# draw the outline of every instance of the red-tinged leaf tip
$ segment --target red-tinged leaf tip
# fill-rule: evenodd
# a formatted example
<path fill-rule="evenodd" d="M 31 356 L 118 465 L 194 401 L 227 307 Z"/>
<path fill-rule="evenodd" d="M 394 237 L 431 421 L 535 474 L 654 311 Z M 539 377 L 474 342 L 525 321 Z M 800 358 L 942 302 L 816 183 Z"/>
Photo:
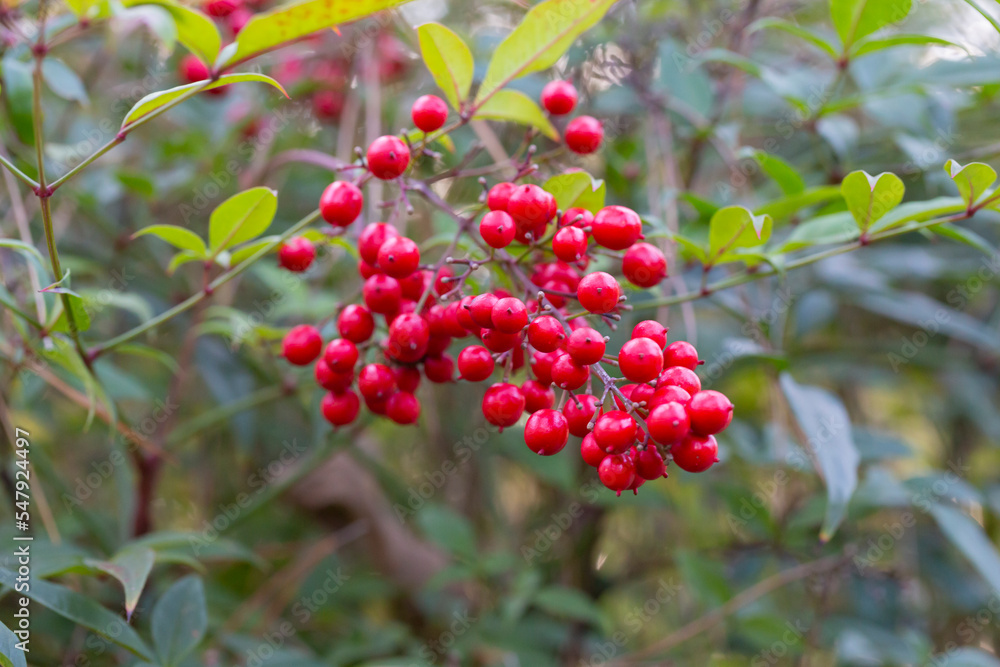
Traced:
<path fill-rule="evenodd" d="M 338 36 L 342 36 L 342 33 L 338 25 L 337 27 L 336 25 L 331 27 L 331 28 Z"/>

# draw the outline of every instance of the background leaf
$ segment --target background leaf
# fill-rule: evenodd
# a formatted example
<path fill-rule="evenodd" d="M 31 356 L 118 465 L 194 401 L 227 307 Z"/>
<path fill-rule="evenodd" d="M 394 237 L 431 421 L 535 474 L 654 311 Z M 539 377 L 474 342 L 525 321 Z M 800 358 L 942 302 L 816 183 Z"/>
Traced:
<path fill-rule="evenodd" d="M 270 225 L 277 210 L 277 195 L 275 191 L 265 187 L 256 187 L 234 195 L 221 204 L 212 212 L 209 225 L 209 245 L 213 256 L 220 251 L 251 240 L 263 233 Z"/>
<path fill-rule="evenodd" d="M 863 171 L 855 171 L 846 176 L 841 185 L 841 191 L 849 209 L 862 232 L 868 231 L 872 224 L 901 203 L 905 188 L 899 177 L 886 171 L 874 177 Z"/>
<path fill-rule="evenodd" d="M 770 237 L 773 223 L 769 216 L 756 216 L 744 207 L 732 206 L 721 209 L 714 214 L 710 223 L 708 260 L 713 264 L 739 260 L 738 250 L 760 246 L 766 243 Z"/>
<path fill-rule="evenodd" d="M 207 630 L 207 615 L 203 584 L 199 577 L 191 575 L 179 580 L 164 593 L 153 608 L 151 622 L 154 647 L 161 663 L 166 667 L 172 667 L 179 664 L 200 642 Z"/>
<path fill-rule="evenodd" d="M 103 561 L 88 559 L 87 564 L 116 578 L 123 586 L 125 594 L 125 602 L 126 616 L 130 619 L 151 571 L 155 558 L 155 553 L 150 548 L 130 546 L 120 551 L 109 561 Z"/>
<path fill-rule="evenodd" d="M 418 27 L 417 31 L 422 57 L 428 69 L 446 98 L 455 110 L 459 110 L 462 103 L 468 95 L 473 78 L 474 63 L 472 55 L 464 41 L 450 29 L 438 23 L 427 23 Z"/>
<path fill-rule="evenodd" d="M 912 0 L 895 0 L 889 3 L 882 0 L 830 0 L 831 17 L 844 46 L 848 48 L 861 39 L 895 22 L 902 21 L 909 13 L 912 6 Z"/>
<path fill-rule="evenodd" d="M 606 185 L 603 180 L 593 178 L 589 173 L 582 171 L 578 171 L 557 175 L 550 178 L 543 184 L 543 189 L 553 195 L 560 211 L 565 211 L 572 207 L 584 208 L 595 214 L 605 206 Z"/>

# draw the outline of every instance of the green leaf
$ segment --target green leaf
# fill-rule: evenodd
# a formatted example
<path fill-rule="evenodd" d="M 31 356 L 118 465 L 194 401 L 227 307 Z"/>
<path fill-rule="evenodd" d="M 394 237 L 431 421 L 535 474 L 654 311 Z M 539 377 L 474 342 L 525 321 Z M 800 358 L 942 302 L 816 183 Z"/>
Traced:
<path fill-rule="evenodd" d="M 65 295 L 73 316 L 77 332 L 88 331 L 91 325 L 91 319 L 83 299 L 80 295 L 70 291 L 66 288 L 59 288 L 51 289 L 45 288 L 43 292 L 53 292 Z M 57 302 L 56 319 L 49 329 L 53 331 L 66 333 L 70 331 L 70 323 L 63 310 L 63 301 L 61 297 Z"/>
<path fill-rule="evenodd" d="M 748 32 L 753 32 L 765 29 L 774 29 L 782 31 L 805 40 L 825 53 L 833 59 L 838 59 L 839 55 L 835 46 L 818 34 L 804 27 L 781 18 L 769 17 L 757 20 L 748 28 Z"/>
<path fill-rule="evenodd" d="M 185 250 L 173 256 L 166 269 L 168 275 L 172 275 L 181 265 L 195 261 L 205 260 L 207 258 L 200 254 L 187 250 Z"/>
<path fill-rule="evenodd" d="M 210 17 L 195 9 L 171 0 L 124 0 L 123 5 L 128 6 L 151 5 L 158 6 L 166 10 L 173 18 L 177 29 L 177 40 L 202 61 L 208 63 L 213 63 L 217 57 L 221 46 L 221 37 L 217 27 Z"/>
<path fill-rule="evenodd" d="M 988 241 L 978 234 L 965 228 L 952 224 L 944 223 L 946 224 L 936 225 L 926 228 L 930 231 L 938 235 L 964 244 L 979 250 L 989 257 L 992 257 L 1000 252 L 1000 251 Z"/>
<path fill-rule="evenodd" d="M 954 507 L 936 503 L 931 506 L 930 511 L 942 532 L 955 547 L 965 555 L 979 573 L 993 589 L 995 593 L 1000 593 L 1000 555 L 980 524 L 960 510 Z"/>
<path fill-rule="evenodd" d="M 987 164 L 975 162 L 963 166 L 953 159 L 949 159 L 944 168 L 955 184 L 961 196 L 971 207 L 980 201 L 997 179 L 997 172 Z"/>
<path fill-rule="evenodd" d="M 109 561 L 86 559 L 85 563 L 115 578 L 122 583 L 125 594 L 125 601 L 126 617 L 130 619 L 154 564 L 155 554 L 151 548 L 130 546 L 120 551 Z"/>
<path fill-rule="evenodd" d="M 454 109 L 460 110 L 462 102 L 467 98 L 473 77 L 474 67 L 473 57 L 468 47 L 460 37 L 448 28 L 438 23 L 429 23 L 419 26 L 417 30 L 422 57 L 426 66 L 447 99 Z"/>
<path fill-rule="evenodd" d="M 782 252 L 790 252 L 815 245 L 838 244 L 846 243 L 857 239 L 860 234 L 857 225 L 850 214 L 846 212 L 842 212 L 818 217 L 798 225 L 779 249 Z"/>
<path fill-rule="evenodd" d="M 794 167 L 781 158 L 763 151 L 750 148 L 745 148 L 739 152 L 739 157 L 754 159 L 763 171 L 775 181 L 786 195 L 794 195 L 802 193 L 805 189 L 805 182 Z"/>
<path fill-rule="evenodd" d="M 30 580 L 28 590 L 19 593 L 78 625 L 86 628 L 107 640 L 129 651 L 141 659 L 148 661 L 153 660 L 153 654 L 137 633 L 124 619 L 105 608 L 90 598 L 62 586 L 45 581 L 36 579 Z M 0 566 L 0 584 L 13 588 L 17 585 L 16 574 Z"/>
<path fill-rule="evenodd" d="M 708 256 L 702 245 L 695 241 L 678 234 L 674 235 L 671 235 L 671 239 L 684 248 L 694 257 L 704 264 L 708 264 Z"/>
<path fill-rule="evenodd" d="M 23 255 L 27 259 L 34 262 L 43 276 L 46 275 L 45 266 L 45 260 L 39 251 L 33 246 L 19 240 L 6 238 L 0 238 L 0 248 L 8 248 L 14 250 Z"/>
<path fill-rule="evenodd" d="M 257 252 L 280 239 L 280 236 L 267 236 L 241 246 L 230 252 L 228 266 L 235 266 L 252 256 Z"/>
<path fill-rule="evenodd" d="M 854 171 L 846 176 L 841 185 L 841 192 L 847 204 L 848 209 L 855 219 L 861 232 L 866 233 L 872 224 L 898 205 L 902 200 L 905 190 L 903 183 L 895 174 L 884 172 L 874 177 L 864 171 Z"/>
<path fill-rule="evenodd" d="M 151 619 L 153 642 L 157 654 L 163 667 L 174 667 L 195 648 L 204 636 L 207 628 L 207 613 L 202 580 L 193 574 L 179 580 L 164 593 L 153 608 Z"/>
<path fill-rule="evenodd" d="M 967 3 L 981 15 L 1000 33 L 1000 23 L 989 11 L 985 9 L 975 0 L 966 0 Z"/>
<path fill-rule="evenodd" d="M 588 622 L 599 628 L 605 625 L 604 615 L 592 599 L 579 590 L 563 586 L 553 585 L 542 589 L 534 597 L 533 604 L 540 609 L 555 616 Z"/>
<path fill-rule="evenodd" d="M 275 191 L 265 187 L 255 187 L 232 196 L 217 207 L 211 214 L 209 226 L 209 244 L 212 255 L 217 255 L 220 251 L 254 239 L 268 229 L 277 211 L 277 196 Z"/>
<path fill-rule="evenodd" d="M 169 105 L 181 97 L 196 89 L 200 89 L 200 92 L 239 82 L 252 81 L 267 83 L 281 91 L 288 98 L 287 94 L 281 85 L 273 79 L 265 75 L 253 73 L 224 74 L 216 80 L 206 85 L 202 82 L 196 82 L 149 94 L 138 101 L 126 115 L 122 122 L 123 129 Z"/>
<path fill-rule="evenodd" d="M 902 21 L 909 13 L 912 7 L 912 0 L 897 0 L 890 2 L 883 0 L 831 0 L 830 5 L 831 18 L 846 49 L 865 37 L 893 23 Z"/>
<path fill-rule="evenodd" d="M 61 61 L 54 58 L 47 58 L 43 61 L 42 70 L 43 78 L 52 92 L 63 99 L 78 102 L 82 104 L 87 104 L 88 98 L 84 84 L 77 74 Z"/>
<path fill-rule="evenodd" d="M 850 51 L 850 57 L 857 58 L 884 49 L 907 45 L 920 46 L 934 45 L 947 46 L 959 46 L 947 40 L 926 35 L 910 34 L 903 34 L 881 39 L 867 39 L 854 45 Z"/>
<path fill-rule="evenodd" d="M 94 376 L 86 366 L 71 343 L 61 336 L 52 338 L 54 344 L 53 348 L 44 351 L 45 357 L 67 371 L 78 380 L 83 387 L 88 399 L 88 415 L 84 428 L 89 428 L 95 414 L 97 403 L 100 402 L 105 406 L 112 418 L 111 423 L 117 420 L 115 404 L 109 400 L 101 385 L 95 380 Z"/>
<path fill-rule="evenodd" d="M 827 506 L 820 538 L 827 542 L 833 535 L 846 514 L 847 505 L 857 485 L 857 472 L 860 456 L 853 441 L 850 419 L 844 406 L 836 396 L 822 388 L 800 385 L 787 372 L 781 374 L 779 381 L 783 392 L 800 427 L 807 439 L 807 445 L 811 451 L 821 476 L 827 488 Z"/>
<path fill-rule="evenodd" d="M 2 623 L 0 623 L 0 667 L 27 667 L 25 652 L 16 645 L 21 641 L 13 632 Z"/>
<path fill-rule="evenodd" d="M 152 359 L 162 364 L 169 370 L 174 373 L 178 372 L 180 366 L 169 353 L 150 346 L 144 345 L 140 343 L 127 343 L 113 348 L 112 352 L 116 354 L 125 354 Z"/>
<path fill-rule="evenodd" d="M 770 237 L 773 222 L 769 215 L 756 216 L 747 209 L 739 206 L 730 206 L 719 210 L 713 216 L 710 222 L 708 259 L 710 264 L 714 265 L 731 261 L 739 261 L 738 250 L 744 248 L 751 248 L 765 244 Z"/>
<path fill-rule="evenodd" d="M 146 227 L 133 234 L 132 239 L 151 234 L 182 250 L 187 250 L 200 258 L 207 258 L 208 250 L 204 241 L 192 231 L 186 228 L 174 225 L 159 224 Z"/>
<path fill-rule="evenodd" d="M 429 505 L 418 512 L 417 522 L 424 533 L 433 541 L 451 553 L 473 559 L 476 553 L 476 538 L 472 527 L 468 520 L 463 516 L 442 505 Z"/>
<path fill-rule="evenodd" d="M 560 211 L 565 211 L 572 207 L 583 208 L 595 214 L 604 207 L 606 192 L 606 185 L 603 180 L 595 179 L 588 173 L 584 171 L 575 171 L 554 176 L 548 179 L 543 185 L 543 189 L 553 195 Z"/>
<path fill-rule="evenodd" d="M 33 88 L 32 69 L 30 65 L 17 59 L 9 50 L 2 61 L 3 86 L 3 97 L 6 102 L 11 121 L 19 139 L 27 145 L 33 145 Z"/>
<path fill-rule="evenodd" d="M 833 185 L 811 187 L 802 192 L 777 199 L 760 207 L 755 211 L 757 215 L 770 215 L 776 220 L 784 220 L 791 217 L 803 209 L 840 199 L 842 195 L 839 187 Z"/>
<path fill-rule="evenodd" d="M 897 207 L 882 218 L 868 230 L 872 233 L 880 232 L 910 223 L 915 224 L 928 221 L 934 218 L 961 212 L 966 210 L 967 206 L 960 197 L 937 197 L 936 198 L 924 201 L 908 202 Z"/>
<path fill-rule="evenodd" d="M 558 132 L 536 102 L 523 93 L 512 90 L 502 90 L 497 92 L 483 104 L 479 108 L 472 118 L 477 119 L 490 119 L 514 122 L 536 128 L 549 138 L 555 140 L 559 139 Z"/>
<path fill-rule="evenodd" d="M 476 97 L 477 108 L 515 78 L 552 67 L 580 35 L 601 20 L 616 0 L 546 0 L 531 8 L 514 31 L 496 48 Z"/>
<path fill-rule="evenodd" d="M 238 35 L 236 41 L 220 54 L 216 63 L 219 69 L 223 69 L 294 41 L 315 32 L 360 19 L 385 9 L 403 4 L 408 0 L 306 0 L 301 2 L 279 6 L 269 11 L 256 14 L 243 28 Z"/>

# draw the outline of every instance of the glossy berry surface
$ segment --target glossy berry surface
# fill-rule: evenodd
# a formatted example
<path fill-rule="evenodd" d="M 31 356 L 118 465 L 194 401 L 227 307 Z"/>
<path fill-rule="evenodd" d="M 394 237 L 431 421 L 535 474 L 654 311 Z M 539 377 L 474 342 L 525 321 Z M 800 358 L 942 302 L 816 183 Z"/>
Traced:
<path fill-rule="evenodd" d="M 659 346 L 649 338 L 635 338 L 626 342 L 622 347 L 618 357 L 620 370 L 627 379 L 637 383 L 650 382 L 659 376 L 663 368 L 663 354 Z"/>
<path fill-rule="evenodd" d="M 335 181 L 325 188 L 320 198 L 319 207 L 321 215 L 326 222 L 339 227 L 346 227 L 356 220 L 362 211 L 364 199 L 361 191 L 355 184 L 345 181 Z"/>
<path fill-rule="evenodd" d="M 690 429 L 690 421 L 686 409 L 682 404 L 675 402 L 667 402 L 652 409 L 647 417 L 646 422 L 651 437 L 658 442 L 665 445 L 671 445 L 680 441 L 687 435 Z"/>
<path fill-rule="evenodd" d="M 550 409 L 543 409 L 533 413 L 528 419 L 525 428 L 525 441 L 529 448 L 538 455 L 549 456 L 559 453 L 568 442 L 568 426 L 565 417 L 558 411 Z"/>
<path fill-rule="evenodd" d="M 420 253 L 419 248 L 413 240 L 403 236 L 396 236 L 385 241 L 380 247 L 377 260 L 378 267 L 387 275 L 396 278 L 404 278 L 415 272 L 420 262 Z"/>
<path fill-rule="evenodd" d="M 667 346 L 664 352 L 665 365 L 668 367 L 677 366 L 683 367 L 695 371 L 700 362 L 697 351 L 695 347 L 686 341 L 675 341 Z"/>
<path fill-rule="evenodd" d="M 312 264 L 315 258 L 316 254 L 315 248 L 311 241 L 303 237 L 293 237 L 281 245 L 278 254 L 279 265 L 292 272 L 301 272 L 307 270 Z"/>
<path fill-rule="evenodd" d="M 687 408 L 691 423 L 691 430 L 700 435 L 712 435 L 718 433 L 726 428 L 732 420 L 734 406 L 725 395 L 715 390 L 706 390 L 695 393 L 691 398 Z"/>
<path fill-rule="evenodd" d="M 645 320 L 636 324 L 632 331 L 631 338 L 637 338 L 646 337 L 657 343 L 661 350 L 667 345 L 668 328 L 654 320 Z M 665 366 L 668 367 L 675 364 L 669 364 L 665 358 Z"/>
<path fill-rule="evenodd" d="M 665 256 L 659 248 L 647 243 L 636 243 L 627 250 L 622 262 L 622 272 L 629 282 L 639 287 L 647 288 L 656 287 L 667 275 L 667 264 Z"/>
<path fill-rule="evenodd" d="M 606 344 L 600 333 L 590 327 L 583 327 L 572 332 L 567 340 L 566 351 L 578 365 L 584 366 L 598 363 L 605 356 Z"/>
<path fill-rule="evenodd" d="M 506 247 L 515 240 L 516 226 L 512 217 L 505 210 L 494 210 L 487 213 L 480 222 L 479 231 L 485 242 L 492 248 L 501 249 Z"/>
<path fill-rule="evenodd" d="M 321 402 L 321 411 L 325 419 L 335 426 L 343 426 L 352 423 L 358 416 L 360 409 L 360 401 L 357 395 L 350 388 L 338 393 L 332 392 L 325 395 Z"/>
<path fill-rule="evenodd" d="M 370 311 L 358 304 L 349 304 L 341 312 L 337 319 L 337 328 L 341 337 L 355 343 L 362 343 L 368 340 L 374 332 L 375 323 Z"/>
<path fill-rule="evenodd" d="M 350 341 L 342 338 L 332 340 L 327 346 L 324 352 L 323 358 L 330 369 L 338 373 L 348 373 L 352 372 L 359 358 L 359 352 L 356 346 Z"/>
<path fill-rule="evenodd" d="M 396 136 L 386 135 L 379 138 L 372 142 L 367 151 L 368 170 L 377 178 L 384 180 L 390 180 L 398 177 L 405 171 L 410 161 L 410 151 L 406 144 Z"/>
<path fill-rule="evenodd" d="M 624 250 L 629 248 L 642 237 L 642 221 L 636 212 L 626 207 L 620 206 L 607 206 L 597 213 L 591 226 L 594 241 L 603 247 L 613 250 Z"/>
<path fill-rule="evenodd" d="M 483 398 L 482 407 L 483 413 L 488 422 L 501 428 L 515 425 L 524 411 L 525 399 L 519 387 L 508 383 L 498 383 L 490 387 Z"/>
<path fill-rule="evenodd" d="M 604 131 L 601 122 L 590 116 L 580 116 L 575 118 L 567 125 L 564 136 L 567 147 L 576 154 L 589 154 L 595 152 L 600 146 L 604 137 Z"/>
<path fill-rule="evenodd" d="M 283 339 L 282 348 L 283 355 L 290 363 L 302 366 L 310 364 L 319 357 L 322 347 L 322 338 L 319 332 L 315 327 L 308 325 L 300 325 L 291 329 Z"/>
<path fill-rule="evenodd" d="M 580 303 L 587 311 L 597 314 L 607 313 L 617 308 L 621 294 L 621 289 L 617 281 L 609 274 L 605 272 L 594 272 L 581 279 L 577 288 L 577 296 Z"/>
<path fill-rule="evenodd" d="M 623 453 L 629 449 L 635 441 L 637 430 L 637 425 L 634 419 L 626 412 L 619 410 L 614 410 L 603 414 L 597 418 L 593 431 L 597 444 L 605 451 L 611 454 Z"/>
<path fill-rule="evenodd" d="M 418 98 L 413 104 L 411 110 L 411 117 L 415 126 L 423 132 L 432 132 L 441 128 L 447 119 L 449 109 L 443 99 L 434 95 L 425 95 Z"/>
<path fill-rule="evenodd" d="M 629 489 L 633 484 L 635 477 L 635 470 L 634 465 L 630 459 L 620 454 L 606 456 L 598 468 L 599 479 L 605 487 L 618 493 Z"/>
<path fill-rule="evenodd" d="M 571 82 L 560 80 L 555 80 L 546 84 L 542 91 L 540 100 L 544 109 L 551 114 L 556 116 L 569 114 L 573 111 L 577 104 L 578 94 L 576 89 Z"/>
<path fill-rule="evenodd" d="M 528 327 L 527 334 L 528 341 L 538 352 L 552 352 L 560 348 L 566 339 L 566 335 L 563 326 L 554 316 L 544 315 L 534 319 Z"/>
<path fill-rule="evenodd" d="M 557 258 L 567 262 L 574 262 L 586 255 L 588 243 L 587 234 L 581 228 L 574 226 L 568 226 L 560 229 L 555 235 L 552 240 L 552 249 Z"/>
<path fill-rule="evenodd" d="M 711 435 L 703 436 L 691 434 L 680 443 L 671 449 L 674 463 L 683 470 L 694 473 L 703 472 L 707 470 L 718 461 L 718 447 L 715 437 Z"/>
<path fill-rule="evenodd" d="M 548 222 L 553 216 L 555 212 L 554 205 L 554 197 L 539 186 L 531 184 L 526 184 L 517 187 L 512 193 L 508 201 L 507 211 L 512 217 L 519 228 L 533 229 Z"/>
<path fill-rule="evenodd" d="M 379 253 L 383 244 L 389 240 L 398 236 L 398 231 L 392 226 L 383 222 L 374 222 L 366 225 L 359 236 L 358 245 L 359 253 L 363 261 L 372 266 L 377 265 Z"/>
<path fill-rule="evenodd" d="M 497 301 L 492 308 L 492 321 L 496 329 L 501 332 L 510 334 L 519 332 L 528 325 L 529 318 L 526 306 L 521 300 L 514 297 L 505 297 Z"/>
<path fill-rule="evenodd" d="M 480 382 L 490 377 L 495 367 L 495 362 L 489 350 L 481 346 L 471 346 L 462 350 L 458 358 L 458 368 L 461 378 L 471 382 Z"/>

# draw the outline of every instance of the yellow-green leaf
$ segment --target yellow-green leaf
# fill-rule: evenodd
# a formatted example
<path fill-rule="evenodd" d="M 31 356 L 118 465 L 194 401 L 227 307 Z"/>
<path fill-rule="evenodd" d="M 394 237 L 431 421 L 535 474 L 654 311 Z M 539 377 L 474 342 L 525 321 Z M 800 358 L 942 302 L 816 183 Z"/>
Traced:
<path fill-rule="evenodd" d="M 740 261 L 738 250 L 764 245 L 770 237 L 773 223 L 769 215 L 755 215 L 748 209 L 738 206 L 730 206 L 718 210 L 713 216 L 710 222 L 708 259 L 713 265 L 730 261 Z"/>
<path fill-rule="evenodd" d="M 472 117 L 478 119 L 488 119 L 514 122 L 534 127 L 553 140 L 558 140 L 559 136 L 555 128 L 538 105 L 526 95 L 518 91 L 510 90 L 502 90 L 497 92 L 484 103 Z"/>
<path fill-rule="evenodd" d="M 516 78 L 551 67 L 569 48 L 578 37 L 601 20 L 616 0 L 547 0 L 534 6 L 515 29 L 495 50 L 476 98 L 477 106 L 490 99 L 494 94 Z"/>
<path fill-rule="evenodd" d="M 906 188 L 899 177 L 886 171 L 874 177 L 864 171 L 856 171 L 847 175 L 840 186 L 848 208 L 862 232 L 866 232 L 871 225 L 897 206 L 902 200 Z"/>
<path fill-rule="evenodd" d="M 775 17 L 766 17 L 756 21 L 747 28 L 749 33 L 765 29 L 776 29 L 800 38 L 810 43 L 834 59 L 839 58 L 835 47 L 820 35 L 808 29 L 790 21 Z"/>
<path fill-rule="evenodd" d="M 831 0 L 830 5 L 831 18 L 846 50 L 859 40 L 889 25 L 904 20 L 912 8 L 912 0 L 895 0 L 891 2 L 884 0 Z"/>
<path fill-rule="evenodd" d="M 573 207 L 584 208 L 595 214 L 604 206 L 606 191 L 606 186 L 603 180 L 596 180 L 588 173 L 584 171 L 576 171 L 550 177 L 544 184 L 542 188 L 555 197 L 558 208 L 563 211 Z"/>
<path fill-rule="evenodd" d="M 987 164 L 975 162 L 963 166 L 954 160 L 949 160 L 945 166 L 945 170 L 953 180 L 963 199 L 971 206 L 980 200 L 997 179 L 997 172 Z"/>
<path fill-rule="evenodd" d="M 159 224 L 146 227 L 133 234 L 132 239 L 151 234 L 169 243 L 178 249 L 190 251 L 198 257 L 207 257 L 207 248 L 203 240 L 192 231 L 186 228 L 174 225 Z"/>
<path fill-rule="evenodd" d="M 283 87 L 275 80 L 265 75 L 253 73 L 225 74 L 207 85 L 202 82 L 196 82 L 149 94 L 141 99 L 135 104 L 122 121 L 122 128 L 124 129 L 142 119 L 170 106 L 183 96 L 196 92 L 201 92 L 226 85 L 248 81 L 255 81 L 267 83 L 275 87 L 288 97 Z"/>
<path fill-rule="evenodd" d="M 275 191 L 265 187 L 255 187 L 232 196 L 217 207 L 211 214 L 209 228 L 209 246 L 214 256 L 220 251 L 254 239 L 265 231 L 270 226 L 277 209 L 277 196 Z"/>
<path fill-rule="evenodd" d="M 426 23 L 417 29 L 421 52 L 425 64 L 446 98 L 455 110 L 460 110 L 461 103 L 467 98 L 473 77 L 474 65 L 473 57 L 468 47 L 460 37 L 448 28 L 437 23 Z"/>
<path fill-rule="evenodd" d="M 215 23 L 206 15 L 196 9 L 181 4 L 172 0 L 124 0 L 124 6 L 155 5 L 164 8 L 174 19 L 177 30 L 177 40 L 195 55 L 205 62 L 210 64 L 214 62 L 221 47 L 221 38 Z"/>

